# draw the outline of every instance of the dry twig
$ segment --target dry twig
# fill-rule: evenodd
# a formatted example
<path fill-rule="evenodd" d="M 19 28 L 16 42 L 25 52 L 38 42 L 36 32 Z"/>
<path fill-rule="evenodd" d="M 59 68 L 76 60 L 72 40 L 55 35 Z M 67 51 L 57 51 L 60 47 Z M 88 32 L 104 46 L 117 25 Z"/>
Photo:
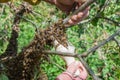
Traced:
<path fill-rule="evenodd" d="M 105 40 L 99 44 L 89 49 L 87 50 L 89 51 L 87 51 L 82 54 L 82 57 L 86 57 L 87 56 L 91 53 L 95 51 L 99 48 L 104 45 L 110 41 L 116 36 L 120 34 L 120 29 L 118 29 L 115 33 L 110 36 Z"/>

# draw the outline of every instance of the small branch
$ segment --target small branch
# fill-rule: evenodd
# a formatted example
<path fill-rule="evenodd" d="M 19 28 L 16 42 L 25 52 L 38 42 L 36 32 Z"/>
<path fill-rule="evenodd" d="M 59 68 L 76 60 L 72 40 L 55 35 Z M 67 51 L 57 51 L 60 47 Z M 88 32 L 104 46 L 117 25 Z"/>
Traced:
<path fill-rule="evenodd" d="M 76 57 L 78 54 L 74 53 L 66 52 L 54 51 L 43 51 L 43 53 L 52 55 L 56 55 L 65 56 Z M 79 54 L 79 55 L 80 55 L 81 54 Z"/>
<path fill-rule="evenodd" d="M 109 21 L 114 23 L 116 26 L 120 26 L 120 22 L 115 21 L 109 18 L 100 16 L 96 16 L 99 18 L 101 18 Z"/>
<path fill-rule="evenodd" d="M 54 61 L 51 59 L 49 58 L 51 57 L 46 57 L 49 63 L 53 64 L 63 71 L 67 70 L 65 69 L 58 64 Z"/>
<path fill-rule="evenodd" d="M 84 10 L 88 7 L 97 0 L 87 0 L 85 3 L 76 10 L 69 16 L 63 20 L 63 24 L 67 24 L 69 19 L 70 19 L 70 17 L 78 13 L 79 13 L 79 12 Z"/>
<path fill-rule="evenodd" d="M 77 57 L 78 55 L 81 56 L 81 54 L 77 53 L 72 53 L 66 52 L 54 51 L 43 51 L 42 53 L 46 54 L 49 55 L 47 54 L 54 55 L 66 56 L 73 57 Z M 0 61 L 1 62 L 5 62 L 15 57 L 3 57 L 5 58 L 1 58 Z M 40 53 L 40 55 L 41 55 L 41 54 Z"/>
<path fill-rule="evenodd" d="M 38 26 L 32 21 L 28 19 L 23 17 L 24 16 L 18 15 L 16 16 L 18 16 L 24 20 L 31 23 L 35 28 L 36 30 Z"/>
<path fill-rule="evenodd" d="M 94 80 L 100 80 L 89 67 L 87 63 L 83 60 L 80 54 L 72 53 L 66 52 L 52 51 L 43 51 L 43 53 L 49 54 L 53 55 L 51 54 L 63 56 L 75 57 L 79 59 L 84 66 L 88 72 L 92 77 Z"/>
<path fill-rule="evenodd" d="M 117 30 L 117 31 L 105 40 L 99 44 L 91 48 L 87 51 L 82 54 L 82 57 L 86 57 L 87 56 L 91 53 L 95 51 L 99 48 L 107 43 L 112 40 L 115 36 L 119 35 L 120 31 L 120 29 Z"/>
<path fill-rule="evenodd" d="M 92 16 L 94 17 L 80 22 L 79 21 L 78 25 L 84 24 L 92 21 L 96 18 L 99 18 L 97 17 L 101 15 L 102 14 L 100 13 L 104 11 L 106 6 L 108 5 L 109 1 L 110 0 L 106 0 L 106 1 L 103 6 L 100 7 L 100 8 L 95 15 Z"/>
<path fill-rule="evenodd" d="M 88 71 L 89 75 L 91 75 L 94 80 L 102 80 L 96 76 L 92 70 L 91 68 L 90 70 L 90 68 L 86 62 L 85 62 L 81 56 L 82 55 L 77 55 L 78 60 L 79 59 L 86 69 Z"/>
<path fill-rule="evenodd" d="M 93 17 L 86 20 L 81 21 L 77 24 L 79 25 L 84 24 L 86 24 L 93 21 L 96 17 L 97 18 L 101 15 L 101 11 L 102 13 L 105 9 L 107 5 L 108 7 L 109 0 L 106 0 L 106 1 L 103 6 L 100 7 L 100 8 L 94 16 L 93 14 Z"/>

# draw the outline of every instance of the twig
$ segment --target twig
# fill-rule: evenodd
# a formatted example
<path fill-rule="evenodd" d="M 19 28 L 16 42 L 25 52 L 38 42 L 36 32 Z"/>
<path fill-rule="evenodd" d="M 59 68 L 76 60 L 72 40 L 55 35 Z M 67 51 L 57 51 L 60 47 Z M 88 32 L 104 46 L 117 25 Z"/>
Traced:
<path fill-rule="evenodd" d="M 109 21 L 114 23 L 116 26 L 120 26 L 120 22 L 118 22 L 106 17 L 98 16 L 98 18 L 101 18 Z"/>
<path fill-rule="evenodd" d="M 78 60 L 79 59 L 86 69 L 88 71 L 89 75 L 91 75 L 94 80 L 100 80 L 102 79 L 98 78 L 90 68 L 88 65 L 83 59 L 80 55 L 77 55 Z"/>
<path fill-rule="evenodd" d="M 37 29 L 37 25 L 32 21 L 28 19 L 23 17 L 24 16 L 18 15 L 16 16 L 18 16 L 24 20 L 31 23 L 35 28 L 36 29 Z"/>
<path fill-rule="evenodd" d="M 91 48 L 87 51 L 82 54 L 82 57 L 86 57 L 87 56 L 92 52 L 96 51 L 96 50 L 110 41 L 116 36 L 119 35 L 120 31 L 120 29 L 117 30 L 117 31 L 105 40 L 99 44 Z"/>
<path fill-rule="evenodd" d="M 81 54 L 76 53 L 63 52 L 57 51 L 46 51 L 48 50 L 42 52 L 45 54 L 56 55 L 65 56 L 76 57 L 76 56 Z M 16 58 L 14 57 L 10 57 L 6 56 L 6 57 L 0 59 L 0 62 L 4 62 L 9 60 L 13 58 Z M 41 55 L 41 54 L 40 53 L 40 55 Z"/>
<path fill-rule="evenodd" d="M 78 54 L 74 53 L 66 52 L 54 51 L 43 51 L 43 53 L 47 54 L 56 55 L 65 56 L 76 57 Z M 80 55 L 81 54 L 79 54 L 79 55 Z"/>
<path fill-rule="evenodd" d="M 51 59 L 49 58 L 51 57 L 47 57 L 48 61 L 48 62 L 53 64 L 63 71 L 67 70 L 65 69 L 55 62 Z"/>
<path fill-rule="evenodd" d="M 68 22 L 68 21 L 72 15 L 74 15 L 80 12 L 81 11 L 82 11 L 89 6 L 97 0 L 87 0 L 85 3 L 76 10 L 69 16 L 63 20 L 63 24 L 69 23 Z"/>
<path fill-rule="evenodd" d="M 78 58 L 84 66 L 88 72 L 93 78 L 95 80 L 100 80 L 89 67 L 87 63 L 83 60 L 80 54 L 73 53 L 65 52 L 51 51 L 42 51 L 47 54 L 49 54 L 53 55 L 51 54 L 63 56 L 68 56 Z"/>
<path fill-rule="evenodd" d="M 106 1 L 103 6 L 100 7 L 100 8 L 94 16 L 95 17 L 82 21 L 77 24 L 79 25 L 84 24 L 92 21 L 96 18 L 99 18 L 97 17 L 101 15 L 101 11 L 102 13 L 105 9 L 105 8 L 108 4 L 109 0 L 106 0 Z"/>

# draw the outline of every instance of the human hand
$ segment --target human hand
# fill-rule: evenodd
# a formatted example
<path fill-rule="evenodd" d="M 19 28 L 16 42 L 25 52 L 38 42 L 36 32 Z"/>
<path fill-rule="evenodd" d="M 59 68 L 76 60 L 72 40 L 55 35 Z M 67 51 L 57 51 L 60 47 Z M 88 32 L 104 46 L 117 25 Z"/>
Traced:
<path fill-rule="evenodd" d="M 45 1 L 55 5 L 64 12 L 68 14 L 70 13 L 73 8 L 74 5 L 73 5 L 76 1 L 77 4 L 75 8 L 76 9 L 80 8 L 78 7 L 80 6 L 87 0 L 43 0 Z M 87 8 L 81 12 L 80 12 L 77 14 L 72 16 L 68 22 L 69 25 L 74 25 L 78 23 L 88 16 L 89 12 L 89 7 Z M 31 4 L 37 4 L 42 0 L 23 0 L 29 2 Z"/>
<path fill-rule="evenodd" d="M 67 70 L 58 76 L 57 77 L 55 80 L 86 80 L 87 76 L 88 75 L 86 70 L 82 64 L 81 62 L 77 61 L 74 62 L 67 67 Z"/>
<path fill-rule="evenodd" d="M 55 0 L 54 4 L 60 9 L 64 12 L 68 14 L 70 13 L 73 8 L 73 5 L 76 1 L 77 5 L 75 7 L 75 9 L 78 9 L 79 7 L 80 6 L 84 3 L 83 0 Z M 80 12 L 77 14 L 72 16 L 69 21 L 68 20 L 69 25 L 74 25 L 78 23 L 88 16 L 89 12 L 89 7 L 87 8 L 81 12 Z M 86 0 L 84 0 L 84 1 L 85 1 Z"/>
<path fill-rule="evenodd" d="M 89 15 L 89 7 L 87 8 L 81 12 L 78 13 L 78 14 L 71 16 L 70 20 L 68 20 L 68 24 L 70 25 L 74 25 L 77 24 L 84 19 Z"/>
<path fill-rule="evenodd" d="M 69 65 L 66 71 L 71 73 L 72 75 L 73 73 L 74 80 L 82 80 L 80 79 L 85 80 L 86 80 L 86 77 L 87 79 L 88 74 L 85 68 L 81 62 L 79 61 L 75 61 L 75 62 Z"/>

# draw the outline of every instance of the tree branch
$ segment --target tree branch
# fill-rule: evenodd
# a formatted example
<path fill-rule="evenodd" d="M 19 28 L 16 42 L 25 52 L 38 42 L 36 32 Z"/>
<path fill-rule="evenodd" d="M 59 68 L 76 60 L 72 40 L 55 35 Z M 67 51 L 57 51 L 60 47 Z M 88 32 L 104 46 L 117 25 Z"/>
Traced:
<path fill-rule="evenodd" d="M 66 52 L 54 51 L 43 51 L 43 53 L 47 54 L 54 55 L 67 56 L 72 57 L 76 57 L 78 54 L 74 53 Z M 79 54 L 79 55 L 80 55 L 81 54 Z"/>
<path fill-rule="evenodd" d="M 109 18 L 100 16 L 96 16 L 99 18 L 101 18 L 109 21 L 114 23 L 116 26 L 120 26 L 120 22 L 118 22 Z"/>
<path fill-rule="evenodd" d="M 120 29 L 117 30 L 117 31 L 105 40 L 99 44 L 91 48 L 87 51 L 82 54 L 82 57 L 86 57 L 87 56 L 91 53 L 95 51 L 99 48 L 107 43 L 112 40 L 115 36 L 119 35 L 120 31 Z"/>
<path fill-rule="evenodd" d="M 92 77 L 94 80 L 100 80 L 94 73 L 90 68 L 88 65 L 83 59 L 80 54 L 74 53 L 65 52 L 55 51 L 44 51 L 42 52 L 46 54 L 55 55 L 66 56 L 78 58 L 84 66 L 88 72 Z"/>
<path fill-rule="evenodd" d="M 77 57 L 81 62 L 84 66 L 88 72 L 90 76 L 91 75 L 93 79 L 94 80 L 102 80 L 96 76 L 92 70 L 91 68 L 90 70 L 90 68 L 86 62 L 85 62 L 81 56 L 82 55 L 77 55 Z"/>
<path fill-rule="evenodd" d="M 63 20 L 63 24 L 67 24 L 69 19 L 72 18 L 70 17 L 76 14 L 79 13 L 79 12 L 84 10 L 88 7 L 97 0 L 87 0 L 85 3 L 76 10 L 69 16 Z"/>

